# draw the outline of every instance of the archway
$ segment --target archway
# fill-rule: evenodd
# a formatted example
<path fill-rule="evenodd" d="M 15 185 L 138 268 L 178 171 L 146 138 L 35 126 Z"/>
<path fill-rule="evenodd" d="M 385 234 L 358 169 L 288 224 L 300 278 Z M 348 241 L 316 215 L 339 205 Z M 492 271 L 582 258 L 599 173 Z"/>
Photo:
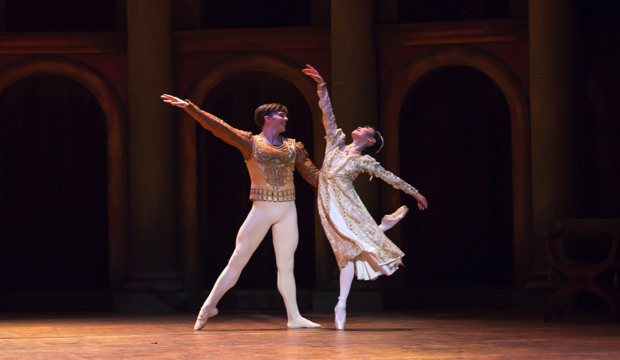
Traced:
<path fill-rule="evenodd" d="M 210 94 L 214 94 L 214 89 L 237 76 L 243 76 L 252 73 L 259 77 L 264 76 L 286 83 L 300 95 L 299 99 L 304 99 L 310 111 L 312 124 L 311 129 L 312 135 L 305 134 L 308 140 L 303 140 L 303 135 L 291 132 L 285 135 L 301 140 L 311 148 L 313 144 L 321 143 L 324 139 L 321 135 L 324 131 L 322 127 L 321 114 L 316 93 L 316 84 L 301 73 L 302 66 L 285 58 L 273 55 L 250 53 L 230 57 L 216 64 L 194 82 L 185 96 L 196 104 L 203 104 Z M 205 165 L 198 163 L 196 123 L 189 115 L 182 113 L 179 123 L 180 188 L 181 196 L 180 212 L 181 218 L 181 231 L 185 253 L 185 275 L 191 306 L 197 306 L 202 300 L 202 273 L 199 255 L 202 249 L 199 243 L 198 198 L 198 167 Z M 324 154 L 314 146 L 314 152 L 308 152 L 315 162 L 320 165 Z M 251 120 L 244 126 L 238 126 L 242 129 L 250 130 L 255 126 Z M 318 239 L 313 246 L 320 243 L 325 234 L 313 231 Z M 244 119 L 251 119 L 254 108 L 244 115 Z M 239 170 L 243 178 L 247 178 L 246 170 Z M 232 148 L 232 160 L 235 161 L 234 154 L 237 150 Z M 316 263 L 322 262 L 318 251 Z M 245 188 L 240 193 L 246 199 Z M 314 199 L 312 203 L 305 205 L 314 208 Z M 243 167 L 242 158 L 237 160 Z M 305 223 L 317 224 L 316 220 Z M 283 102 L 274 98 L 273 101 Z M 272 101 L 264 99 L 258 101 Z M 243 212 L 244 217 L 248 211 Z"/>
<path fill-rule="evenodd" d="M 84 64 L 70 59 L 52 56 L 40 56 L 26 58 L 12 63 L 0 70 L 0 94 L 21 80 L 38 75 L 54 75 L 69 79 L 86 88 L 95 98 L 101 107 L 105 118 L 106 130 L 107 176 L 107 202 L 109 257 L 109 287 L 112 292 L 120 289 L 124 272 L 124 257 L 127 240 L 127 196 L 126 177 L 127 171 L 126 150 L 125 115 L 120 98 L 110 83 L 99 72 Z"/>
<path fill-rule="evenodd" d="M 445 67 L 456 66 L 466 66 L 479 70 L 493 80 L 504 94 L 510 113 L 512 164 L 513 224 L 513 257 L 514 269 L 513 276 L 515 285 L 524 286 L 528 271 L 531 267 L 532 247 L 531 220 L 531 170 L 529 108 L 526 95 L 518 79 L 506 64 L 492 54 L 473 47 L 459 46 L 441 46 L 427 52 L 407 64 L 395 77 L 388 94 L 384 109 L 386 146 L 385 153 L 390 155 L 382 159 L 388 168 L 399 174 L 400 163 L 399 150 L 399 116 L 405 97 L 413 85 L 422 78 Z M 398 194 L 385 187 L 383 193 L 387 210 L 397 207 L 400 200 Z"/>
<path fill-rule="evenodd" d="M 0 236 L 3 246 L 3 290 L 12 293 L 48 293 L 72 291 L 83 292 L 105 292 L 109 289 L 108 271 L 107 156 L 105 115 L 97 100 L 85 87 L 74 81 L 57 75 L 41 74 L 20 80 L 0 95 L 0 160 L 4 175 L 2 183 L 3 230 Z"/>
<path fill-rule="evenodd" d="M 512 284 L 512 178 L 510 136 L 510 116 L 505 97 L 497 85 L 485 74 L 471 67 L 456 66 L 443 68 L 420 79 L 407 93 L 400 112 L 401 156 L 400 175 L 420 188 L 433 206 L 402 223 L 402 248 L 408 256 L 405 262 L 410 270 L 404 273 L 407 285 L 420 287 L 505 287 Z M 401 202 L 415 209 L 415 199 L 401 193 Z"/>

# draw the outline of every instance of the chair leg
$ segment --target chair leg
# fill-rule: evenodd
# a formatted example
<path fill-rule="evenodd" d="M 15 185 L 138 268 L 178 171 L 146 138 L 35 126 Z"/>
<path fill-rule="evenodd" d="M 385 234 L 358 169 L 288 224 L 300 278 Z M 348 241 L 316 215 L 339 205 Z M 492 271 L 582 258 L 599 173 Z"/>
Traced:
<path fill-rule="evenodd" d="M 607 305 L 612 314 L 613 320 L 616 322 L 620 321 L 620 313 L 616 301 L 612 295 L 608 292 L 594 284 L 589 284 L 585 289 L 589 291 L 600 297 Z"/>
<path fill-rule="evenodd" d="M 561 312 L 561 310 L 567 301 L 575 292 L 580 291 L 575 286 L 567 285 L 559 290 L 551 297 L 547 303 L 544 316 L 543 321 L 550 323 L 553 312 Z"/>

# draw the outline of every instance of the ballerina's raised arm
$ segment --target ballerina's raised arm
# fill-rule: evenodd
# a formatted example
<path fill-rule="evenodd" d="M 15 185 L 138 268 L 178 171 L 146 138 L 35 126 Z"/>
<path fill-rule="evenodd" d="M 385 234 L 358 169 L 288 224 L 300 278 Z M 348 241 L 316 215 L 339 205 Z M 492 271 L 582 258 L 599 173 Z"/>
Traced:
<path fill-rule="evenodd" d="M 319 103 L 323 116 L 323 122 L 326 133 L 327 144 L 326 149 L 326 153 L 332 150 L 334 146 L 338 145 L 340 141 L 344 141 L 345 136 L 342 130 L 338 129 L 336 123 L 327 89 L 325 82 L 317 70 L 310 65 L 305 65 L 308 67 L 301 71 L 316 81 L 318 85 L 318 89 L 317 91 L 320 99 Z"/>

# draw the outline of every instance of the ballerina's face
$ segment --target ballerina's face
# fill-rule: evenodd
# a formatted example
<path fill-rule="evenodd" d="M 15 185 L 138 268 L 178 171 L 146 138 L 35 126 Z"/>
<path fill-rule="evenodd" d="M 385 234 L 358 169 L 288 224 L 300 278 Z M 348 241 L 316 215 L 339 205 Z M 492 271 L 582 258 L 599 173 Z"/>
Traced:
<path fill-rule="evenodd" d="M 352 132 L 352 139 L 355 140 L 368 144 L 369 146 L 375 143 L 376 141 L 374 137 L 375 130 L 373 128 L 369 127 L 358 127 L 357 129 Z"/>

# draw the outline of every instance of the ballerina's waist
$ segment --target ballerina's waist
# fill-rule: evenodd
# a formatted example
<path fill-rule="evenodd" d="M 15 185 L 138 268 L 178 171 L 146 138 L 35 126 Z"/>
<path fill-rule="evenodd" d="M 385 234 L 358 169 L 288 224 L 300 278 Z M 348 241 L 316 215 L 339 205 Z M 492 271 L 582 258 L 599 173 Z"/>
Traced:
<path fill-rule="evenodd" d="M 338 178 L 345 180 L 352 180 L 352 177 L 348 175 L 340 174 L 336 174 L 325 172 L 320 173 L 325 177 L 329 179 L 333 179 Z"/>

